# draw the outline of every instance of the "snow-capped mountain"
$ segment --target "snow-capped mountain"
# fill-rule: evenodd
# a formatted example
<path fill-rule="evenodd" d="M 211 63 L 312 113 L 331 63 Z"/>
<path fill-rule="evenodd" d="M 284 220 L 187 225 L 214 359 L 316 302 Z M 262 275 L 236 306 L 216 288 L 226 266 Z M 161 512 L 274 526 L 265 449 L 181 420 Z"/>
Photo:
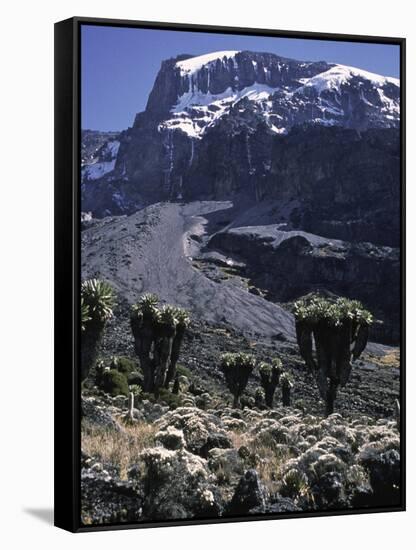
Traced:
<path fill-rule="evenodd" d="M 95 180 L 99 179 L 108 173 L 114 170 L 120 144 L 118 140 L 113 138 L 111 133 L 108 141 L 104 141 L 102 145 L 97 147 L 95 151 L 88 157 L 82 160 L 82 178 L 83 182 L 90 180 Z"/>
<path fill-rule="evenodd" d="M 220 199 L 244 195 L 255 201 L 277 196 L 296 197 L 318 187 L 316 195 L 333 186 L 336 195 L 330 199 L 331 209 L 335 201 L 350 201 L 345 182 L 356 178 L 374 194 L 378 185 L 383 189 L 382 198 L 394 177 L 400 121 L 400 80 L 333 63 L 296 61 L 268 53 L 244 51 L 221 51 L 199 56 L 182 55 L 162 62 L 144 111 L 137 114 L 133 126 L 104 144 L 92 162 L 83 168 L 83 209 L 100 216 L 112 213 L 131 212 L 146 204 L 163 200 Z M 307 145 L 312 143 L 316 148 L 312 159 Z"/>
<path fill-rule="evenodd" d="M 394 127 L 398 125 L 400 112 L 400 91 L 399 80 L 374 74 L 356 68 L 322 62 L 308 63 L 285 59 L 272 54 L 232 51 L 223 51 L 181 60 L 163 65 L 154 87 L 176 84 L 177 96 L 169 107 L 169 113 L 160 124 L 158 128 L 179 130 L 194 138 L 202 138 L 206 130 L 216 124 L 222 117 L 239 108 L 250 108 L 266 123 L 270 130 L 276 133 L 285 133 L 294 125 L 307 123 L 311 124 L 334 125 L 363 129 L 370 127 Z M 148 107 L 154 108 L 151 96 Z M 156 90 L 153 95 L 160 96 L 160 91 Z"/>

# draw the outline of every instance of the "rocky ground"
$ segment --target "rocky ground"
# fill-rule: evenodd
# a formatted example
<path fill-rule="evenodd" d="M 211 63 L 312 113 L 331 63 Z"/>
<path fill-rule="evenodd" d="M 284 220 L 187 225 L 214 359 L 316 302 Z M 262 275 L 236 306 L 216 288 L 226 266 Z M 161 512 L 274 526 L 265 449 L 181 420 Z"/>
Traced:
<path fill-rule="evenodd" d="M 231 404 L 232 400 L 224 384 L 223 376 L 219 369 L 220 355 L 225 352 L 236 352 L 241 351 L 253 354 L 258 362 L 268 361 L 275 356 L 281 357 L 284 366 L 294 379 L 294 387 L 292 391 L 292 401 L 299 408 L 315 414 L 321 414 L 324 408 L 319 396 L 314 379 L 300 357 L 295 342 L 283 341 L 278 336 L 262 337 L 255 333 L 245 333 L 235 330 L 227 324 L 216 325 L 194 319 L 185 336 L 181 352 L 180 364 L 200 389 L 211 394 L 220 396 L 225 404 Z M 337 406 L 341 411 L 368 414 L 377 418 L 390 417 L 393 413 L 395 400 L 399 398 L 400 390 L 400 357 L 399 348 L 370 343 L 361 357 L 356 361 L 348 384 L 338 392 Z M 114 356 L 127 356 L 136 361 L 129 323 L 129 305 L 120 301 L 115 316 L 108 324 L 102 347 L 102 357 L 107 360 Z M 259 386 L 259 378 L 255 373 L 249 382 L 246 392 L 248 404 L 253 403 L 256 388 Z"/>
<path fill-rule="evenodd" d="M 171 409 L 166 405 L 143 399 L 135 400 L 134 421 L 126 421 L 126 398 L 86 392 L 83 398 L 82 517 L 83 524 L 166 520 L 304 511 L 389 506 L 399 503 L 400 464 L 400 445 L 396 422 L 390 419 L 377 419 L 361 414 L 334 414 L 327 418 L 306 413 L 298 409 L 278 407 L 267 410 L 247 407 L 241 410 L 218 406 L 218 401 L 206 393 L 196 396 L 186 390 L 182 398 L 186 405 Z"/>
<path fill-rule="evenodd" d="M 395 418 L 395 401 L 400 395 L 400 349 L 372 342 L 354 365 L 348 384 L 340 390 L 335 405 L 336 413 L 327 418 L 313 378 L 300 358 L 296 344 L 290 302 L 279 302 L 248 269 L 247 257 L 235 253 L 234 244 L 209 245 L 220 230 L 256 225 L 256 219 L 271 221 L 267 230 L 275 237 L 256 244 L 266 260 L 279 246 L 276 218 L 287 224 L 293 205 L 261 207 L 240 211 L 229 202 L 206 202 L 157 204 L 131 215 L 86 222 L 82 236 L 83 278 L 100 277 L 110 282 L 117 294 L 117 305 L 106 329 L 98 358 L 108 365 L 113 356 L 124 356 L 135 362 L 137 382 L 141 376 L 129 324 L 130 305 L 144 292 L 156 292 L 162 301 L 190 309 L 191 324 L 185 335 L 178 366 L 180 386 L 178 395 L 164 389 L 157 401 L 152 395 L 139 393 L 135 396 L 133 418 L 129 417 L 127 396 L 112 397 L 97 388 L 94 370 L 84 384 L 82 402 L 82 520 L 84 524 L 162 520 L 385 506 L 398 504 L 400 476 L 400 440 Z M 282 407 L 281 389 L 277 388 L 272 410 L 255 399 L 260 380 L 255 371 L 242 398 L 242 410 L 231 409 L 232 400 L 219 369 L 220 354 L 227 351 L 252 353 L 258 362 L 278 356 L 294 382 L 290 407 Z M 335 241 L 315 242 L 310 262 L 343 262 L 345 250 Z M 377 272 L 378 253 L 383 253 L 383 262 L 390 261 L 393 251 L 382 249 L 365 251 Z"/>
<path fill-rule="evenodd" d="M 163 392 L 157 402 L 152 395 L 142 394 L 134 398 L 134 423 L 127 420 L 128 398 L 123 396 L 112 397 L 96 388 L 91 376 L 83 391 L 82 450 L 82 521 L 87 524 L 209 517 L 391 505 L 398 502 L 400 473 L 400 441 L 394 414 L 394 401 L 399 397 L 399 357 L 397 349 L 371 344 L 362 359 L 355 364 L 350 381 L 339 393 L 336 405 L 338 412 L 327 418 L 323 417 L 324 405 L 320 399 L 313 379 L 300 360 L 294 344 L 270 339 L 256 339 L 221 326 L 195 323 L 186 335 L 180 363 L 180 393 L 174 396 L 170 391 Z M 218 365 L 219 353 L 226 351 L 251 351 L 259 360 L 278 355 L 294 381 L 291 408 L 283 408 L 279 386 L 276 391 L 273 410 L 255 403 L 255 391 L 259 386 L 258 376 L 253 375 L 243 399 L 244 410 L 231 409 L 231 395 L 227 392 Z M 125 354 L 135 360 L 124 309 L 120 305 L 116 317 L 111 321 L 104 340 L 101 358 L 107 363 L 113 355 Z"/>

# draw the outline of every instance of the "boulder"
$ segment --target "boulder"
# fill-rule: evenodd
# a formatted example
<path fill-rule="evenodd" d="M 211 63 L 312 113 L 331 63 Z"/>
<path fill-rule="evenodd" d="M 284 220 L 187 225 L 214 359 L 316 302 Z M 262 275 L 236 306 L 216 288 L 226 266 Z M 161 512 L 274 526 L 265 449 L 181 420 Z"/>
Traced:
<path fill-rule="evenodd" d="M 255 514 L 281 514 L 300 511 L 302 510 L 291 498 L 283 497 L 277 494 L 273 499 L 271 503 L 267 504 L 265 507 L 261 506 L 254 508 L 252 508 L 249 512 L 250 515 Z"/>
<path fill-rule="evenodd" d="M 400 453 L 398 449 L 393 448 L 389 448 L 387 443 L 385 450 L 380 446 L 368 444 L 359 453 L 358 460 L 368 472 L 372 491 L 373 491 L 373 503 L 379 506 L 390 506 L 400 504 L 400 488 L 401 478 Z"/>
<path fill-rule="evenodd" d="M 234 515 L 238 516 L 248 514 L 253 509 L 265 511 L 268 499 L 268 495 L 266 490 L 259 478 L 257 471 L 253 469 L 249 469 L 240 480 L 229 504 L 228 504 L 226 513 L 229 515 Z"/>
<path fill-rule="evenodd" d="M 110 523 L 136 522 L 142 520 L 142 507 L 143 501 L 142 496 L 132 482 L 128 481 L 122 481 L 116 477 L 109 475 L 107 471 L 97 468 L 92 467 L 90 468 L 82 468 L 81 473 L 81 520 L 84 525 L 88 525 L 92 524 L 96 525 Z"/>
<path fill-rule="evenodd" d="M 81 397 L 81 404 L 82 418 L 89 423 L 93 424 L 106 429 L 112 429 L 118 431 L 124 431 L 124 430 L 120 423 L 112 417 L 112 415 L 108 412 L 104 406 L 99 403 L 99 401 L 92 397 Z"/>
<path fill-rule="evenodd" d="M 347 502 L 345 498 L 344 487 L 344 478 L 341 473 L 334 471 L 328 471 L 319 477 L 311 489 L 315 502 L 319 508 L 323 509 L 336 507 L 339 508 L 347 507 Z"/>

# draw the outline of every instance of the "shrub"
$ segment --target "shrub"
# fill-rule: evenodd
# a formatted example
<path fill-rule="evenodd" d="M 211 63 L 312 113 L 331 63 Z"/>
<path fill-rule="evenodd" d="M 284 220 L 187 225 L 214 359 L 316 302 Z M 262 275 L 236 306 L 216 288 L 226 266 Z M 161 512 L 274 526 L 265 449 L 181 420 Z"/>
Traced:
<path fill-rule="evenodd" d="M 142 395 L 142 390 L 141 386 L 134 384 L 128 386 L 129 392 L 130 392 L 136 397 L 138 397 Z"/>
<path fill-rule="evenodd" d="M 127 377 L 132 373 L 137 372 L 138 368 L 136 362 L 127 357 L 123 356 L 115 356 L 111 358 L 110 369 L 116 369 Z"/>
<path fill-rule="evenodd" d="M 129 389 L 126 377 L 121 373 L 117 370 L 113 369 L 108 369 L 103 372 L 101 376 L 101 388 L 106 392 L 113 396 L 122 395 L 128 396 L 129 392 Z"/>
<path fill-rule="evenodd" d="M 181 406 L 182 406 L 182 397 L 179 395 L 170 392 L 165 388 L 161 388 L 159 392 L 159 400 L 161 400 L 162 401 L 172 409 L 175 409 Z"/>
<path fill-rule="evenodd" d="M 176 371 L 179 376 L 184 376 L 188 378 L 189 380 L 192 376 L 192 373 L 190 369 L 181 364 L 180 364 L 176 366 Z"/>
<path fill-rule="evenodd" d="M 301 471 L 295 468 L 292 468 L 284 474 L 280 490 L 280 494 L 285 497 L 294 498 L 298 498 L 304 495 L 309 491 L 308 480 L 307 476 Z"/>

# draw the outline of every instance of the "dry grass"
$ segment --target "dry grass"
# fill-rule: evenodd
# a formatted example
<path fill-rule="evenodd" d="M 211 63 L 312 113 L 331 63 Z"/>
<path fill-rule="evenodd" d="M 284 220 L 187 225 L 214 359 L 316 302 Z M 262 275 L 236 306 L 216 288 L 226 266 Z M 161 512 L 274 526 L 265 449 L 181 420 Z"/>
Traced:
<path fill-rule="evenodd" d="M 280 483 L 282 467 L 292 456 L 289 449 L 281 450 L 277 450 L 273 445 L 269 446 L 264 444 L 260 444 L 257 442 L 252 442 L 252 450 L 256 457 L 255 466 L 261 479 L 267 488 L 272 492 L 276 491 L 278 488 Z"/>
<path fill-rule="evenodd" d="M 382 357 L 380 358 L 380 362 L 382 365 L 389 366 L 399 367 L 400 365 L 400 351 L 398 348 L 387 353 Z"/>
<path fill-rule="evenodd" d="M 369 353 L 367 357 L 369 361 L 382 367 L 393 367 L 400 368 L 400 351 L 399 347 L 394 349 L 390 350 L 381 356 L 377 356 Z"/>
<path fill-rule="evenodd" d="M 154 437 L 157 429 L 154 425 L 145 423 L 140 423 L 125 427 L 125 432 L 118 432 L 83 422 L 82 429 L 82 448 L 84 452 L 102 462 L 113 465 L 118 468 L 121 479 L 127 479 L 127 471 L 131 465 L 137 462 L 137 456 L 144 448 L 155 446 L 155 441 Z"/>
<path fill-rule="evenodd" d="M 236 431 L 230 431 L 229 430 L 228 435 L 232 443 L 233 447 L 237 449 L 242 446 L 246 444 L 246 439 L 244 435 L 240 432 Z"/>
<path fill-rule="evenodd" d="M 261 479 L 267 488 L 272 492 L 277 490 L 280 484 L 282 468 L 286 461 L 293 456 L 288 447 L 285 449 L 276 446 L 276 444 L 273 440 L 261 442 L 255 439 L 248 439 L 244 433 L 233 431 L 228 434 L 232 442 L 234 448 L 246 447 L 248 454 L 245 458 L 246 466 L 251 467 L 256 469 Z"/>

